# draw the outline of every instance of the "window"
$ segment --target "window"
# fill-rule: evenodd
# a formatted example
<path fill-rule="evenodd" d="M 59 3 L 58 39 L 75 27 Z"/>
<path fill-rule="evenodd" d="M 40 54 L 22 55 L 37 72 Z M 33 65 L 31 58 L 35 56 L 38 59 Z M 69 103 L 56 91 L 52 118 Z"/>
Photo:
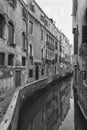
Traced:
<path fill-rule="evenodd" d="M 43 60 L 43 49 L 41 49 L 41 57 Z"/>
<path fill-rule="evenodd" d="M 56 63 L 58 59 L 58 55 L 56 54 L 55 54 L 55 59 Z"/>
<path fill-rule="evenodd" d="M 41 30 L 41 40 L 43 40 L 43 30 Z"/>
<path fill-rule="evenodd" d="M 33 12 L 35 12 L 35 6 L 32 4 L 30 4 L 30 10 Z"/>
<path fill-rule="evenodd" d="M 61 56 L 59 56 L 59 61 L 61 64 L 62 61 Z"/>
<path fill-rule="evenodd" d="M 16 5 L 16 0 L 8 0 L 10 5 L 13 7 L 17 6 Z"/>
<path fill-rule="evenodd" d="M 47 35 L 47 43 L 48 41 L 48 33 Z"/>
<path fill-rule="evenodd" d="M 44 69 L 42 69 L 41 74 L 42 75 L 44 75 Z"/>
<path fill-rule="evenodd" d="M 0 65 L 3 66 L 4 64 L 5 58 L 5 54 L 4 53 L 0 53 Z"/>
<path fill-rule="evenodd" d="M 27 18 L 27 14 L 25 8 L 22 8 L 22 15 L 25 20 Z"/>
<path fill-rule="evenodd" d="M 9 66 L 13 66 L 14 62 L 14 55 L 13 54 L 9 54 L 8 57 L 8 64 Z"/>
<path fill-rule="evenodd" d="M 58 45 L 56 41 L 55 44 L 55 48 L 58 49 Z"/>
<path fill-rule="evenodd" d="M 25 66 L 26 64 L 26 58 L 24 57 L 22 57 L 22 66 Z"/>
<path fill-rule="evenodd" d="M 82 26 L 82 42 L 87 42 L 87 25 L 83 25 L 85 26 Z"/>
<path fill-rule="evenodd" d="M 25 52 L 26 49 L 26 41 L 25 32 L 22 32 L 22 47 Z"/>
<path fill-rule="evenodd" d="M 55 67 L 55 75 L 56 73 L 56 65 Z"/>
<path fill-rule="evenodd" d="M 45 18 L 42 14 L 41 16 L 41 21 L 44 22 L 45 20 Z"/>
<path fill-rule="evenodd" d="M 77 27 L 73 29 L 74 37 L 74 54 L 77 54 L 78 52 L 78 25 Z M 82 35 L 82 43 L 85 39 L 86 37 L 86 41 L 87 40 L 86 36 L 84 39 L 84 33 L 87 33 L 83 31 L 85 31 L 85 28 L 83 26 Z"/>
<path fill-rule="evenodd" d="M 45 22 L 44 20 L 46 26 L 48 26 L 48 22 L 45 18 Z"/>
<path fill-rule="evenodd" d="M 5 19 L 4 19 L 3 15 L 0 14 L 0 38 L 3 38 L 4 32 L 5 23 Z"/>
<path fill-rule="evenodd" d="M 30 56 L 32 56 L 32 45 L 30 43 Z"/>
<path fill-rule="evenodd" d="M 60 46 L 60 52 L 62 52 L 62 46 L 60 44 L 59 48 Z"/>
<path fill-rule="evenodd" d="M 9 22 L 8 29 L 8 40 L 10 44 L 10 45 L 14 44 L 14 26 L 12 22 Z"/>
<path fill-rule="evenodd" d="M 33 34 L 33 23 L 34 22 L 30 21 L 30 26 L 29 30 L 30 34 Z"/>
<path fill-rule="evenodd" d="M 33 69 L 30 69 L 29 72 L 29 78 L 32 78 L 33 76 Z"/>

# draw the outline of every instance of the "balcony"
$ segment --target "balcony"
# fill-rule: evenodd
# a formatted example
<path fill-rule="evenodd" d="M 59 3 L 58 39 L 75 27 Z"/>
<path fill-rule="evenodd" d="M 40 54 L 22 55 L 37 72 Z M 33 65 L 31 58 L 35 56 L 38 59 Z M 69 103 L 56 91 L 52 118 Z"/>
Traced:
<path fill-rule="evenodd" d="M 8 42 L 8 46 L 10 46 L 14 48 L 16 47 L 16 44 L 14 43 Z"/>
<path fill-rule="evenodd" d="M 53 50 L 55 50 L 55 46 L 52 44 L 48 42 L 46 42 L 46 46 Z"/>
<path fill-rule="evenodd" d="M 48 59 L 47 60 L 46 58 L 45 63 L 52 63 L 52 60 Z"/>

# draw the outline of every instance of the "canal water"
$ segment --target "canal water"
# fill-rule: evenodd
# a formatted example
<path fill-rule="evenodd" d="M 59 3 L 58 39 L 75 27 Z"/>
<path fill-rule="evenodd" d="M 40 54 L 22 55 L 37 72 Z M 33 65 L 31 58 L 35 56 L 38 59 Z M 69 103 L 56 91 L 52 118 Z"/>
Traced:
<path fill-rule="evenodd" d="M 73 94 L 73 80 L 72 76 L 71 78 L 68 77 L 63 81 L 59 83 L 57 82 L 52 85 L 51 89 L 47 90 L 42 90 L 32 96 L 32 98 L 27 101 L 28 102 L 24 104 L 22 109 L 20 112 L 19 117 L 18 130 L 87 130 L 87 124 L 79 108 L 75 98 Z M 32 104 L 31 102 L 32 100 Z M 40 96 L 37 96 L 38 95 Z M 36 99 L 38 100 L 35 100 Z"/>

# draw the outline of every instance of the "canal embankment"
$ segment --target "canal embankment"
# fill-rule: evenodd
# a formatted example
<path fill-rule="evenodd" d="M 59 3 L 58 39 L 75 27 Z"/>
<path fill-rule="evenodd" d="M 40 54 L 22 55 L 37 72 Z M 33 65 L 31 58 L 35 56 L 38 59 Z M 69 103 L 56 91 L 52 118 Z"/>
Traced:
<path fill-rule="evenodd" d="M 71 75 L 71 73 L 68 73 L 67 75 L 63 77 L 63 76 L 55 75 L 51 77 L 49 77 L 49 79 L 46 79 L 48 78 L 44 79 L 37 81 L 34 82 L 21 87 L 22 88 L 18 88 L 14 94 L 14 95 L 9 106 L 3 119 L 0 125 L 0 129 L 3 130 L 7 130 L 11 129 L 16 130 L 17 127 L 18 117 L 20 106 L 22 106 L 23 102 L 25 102 L 27 98 L 33 94 L 37 91 L 40 91 L 40 89 L 44 89 L 44 91 L 47 91 L 47 89 L 50 89 L 50 84 L 54 84 L 56 82 L 62 82 L 66 77 Z M 30 101 L 32 101 L 31 99 Z"/>

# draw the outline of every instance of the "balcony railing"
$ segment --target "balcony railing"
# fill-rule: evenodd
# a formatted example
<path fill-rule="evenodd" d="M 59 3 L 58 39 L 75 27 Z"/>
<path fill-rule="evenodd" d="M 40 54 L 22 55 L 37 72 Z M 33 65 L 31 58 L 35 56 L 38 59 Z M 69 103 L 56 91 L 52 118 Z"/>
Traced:
<path fill-rule="evenodd" d="M 55 50 L 55 46 L 52 44 L 48 42 L 46 42 L 46 47 L 47 45 L 50 49 Z"/>
<path fill-rule="evenodd" d="M 16 44 L 14 43 L 8 42 L 8 45 L 15 48 L 16 46 Z"/>

